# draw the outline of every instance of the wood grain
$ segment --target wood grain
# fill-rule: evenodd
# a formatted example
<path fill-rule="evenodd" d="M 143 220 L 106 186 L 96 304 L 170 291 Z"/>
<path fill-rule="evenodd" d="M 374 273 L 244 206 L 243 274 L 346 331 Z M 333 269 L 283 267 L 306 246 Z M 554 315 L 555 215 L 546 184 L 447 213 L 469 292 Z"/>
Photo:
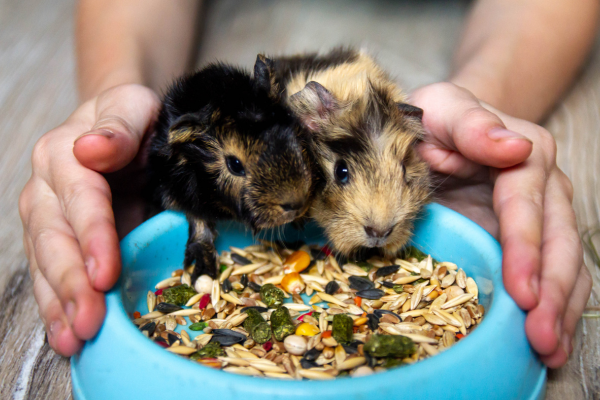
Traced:
<path fill-rule="evenodd" d="M 2 220 L 0 228 L 0 336 L 0 397 L 22 399 L 70 399 L 69 360 L 55 355 L 44 341 L 43 326 L 39 320 L 21 241 L 22 230 L 17 209 L 18 196 L 30 173 L 30 156 L 34 143 L 45 132 L 61 123 L 76 107 L 73 46 L 73 0 L 38 2 L 31 0 L 0 0 L 0 141 L 0 213 Z M 208 5 L 199 54 L 199 64 L 220 59 L 250 67 L 258 52 L 277 54 L 321 50 L 342 44 L 364 47 L 377 56 L 386 69 L 392 72 L 407 89 L 444 79 L 448 72 L 450 58 L 469 2 L 463 1 L 290 1 L 248 1 L 222 0 Z M 574 206 L 582 233 L 600 226 L 600 111 L 600 46 L 597 47 L 585 71 L 546 124 L 558 142 L 558 163 L 573 181 L 575 191 Z M 587 318 L 579 324 L 574 353 L 566 366 L 549 374 L 548 399 L 600 399 L 600 320 Z M 586 261 L 596 283 L 589 305 L 598 305 L 600 297 L 600 271 L 587 253 Z M 600 249 L 600 234 L 595 244 Z"/>

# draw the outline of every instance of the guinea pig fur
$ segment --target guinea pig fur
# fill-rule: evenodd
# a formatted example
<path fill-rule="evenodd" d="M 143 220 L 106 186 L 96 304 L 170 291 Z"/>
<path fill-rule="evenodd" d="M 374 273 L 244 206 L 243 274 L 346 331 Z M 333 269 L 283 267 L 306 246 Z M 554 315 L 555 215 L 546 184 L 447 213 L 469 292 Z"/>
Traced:
<path fill-rule="evenodd" d="M 291 222 L 307 212 L 313 182 L 309 156 L 306 150 L 306 132 L 299 122 L 283 104 L 272 74 L 270 60 L 258 56 L 254 69 L 254 76 L 238 68 L 222 63 L 212 64 L 196 73 L 178 79 L 166 93 L 151 146 L 149 161 L 151 182 L 156 200 L 163 208 L 183 211 L 188 218 L 190 228 L 184 263 L 186 267 L 195 263 L 192 281 L 202 274 L 216 277 L 217 255 L 214 247 L 215 221 L 223 219 L 234 219 L 242 222 L 255 231 Z"/>
<path fill-rule="evenodd" d="M 423 138 L 422 109 L 405 104 L 405 97 L 391 79 L 368 55 L 351 50 L 338 49 L 324 56 L 311 55 L 274 59 L 276 73 L 285 89 L 290 107 L 312 134 L 311 149 L 318 166 L 318 181 L 310 214 L 323 227 L 332 246 L 343 255 L 355 256 L 367 248 L 378 248 L 388 255 L 395 255 L 407 242 L 411 235 L 415 218 L 431 195 L 428 165 L 418 157 L 414 146 Z"/>

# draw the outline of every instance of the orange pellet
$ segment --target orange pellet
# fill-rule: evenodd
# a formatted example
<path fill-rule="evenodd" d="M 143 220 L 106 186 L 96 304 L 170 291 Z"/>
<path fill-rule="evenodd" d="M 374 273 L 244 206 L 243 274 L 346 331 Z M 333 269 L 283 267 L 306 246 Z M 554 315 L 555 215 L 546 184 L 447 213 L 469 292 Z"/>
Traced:
<path fill-rule="evenodd" d="M 141 313 L 139 311 L 135 311 L 133 314 L 134 319 L 142 318 L 141 317 Z"/>
<path fill-rule="evenodd" d="M 331 337 L 331 331 L 326 331 L 321 334 L 321 338 L 324 339 L 330 337 Z"/>
<path fill-rule="evenodd" d="M 457 335 L 456 333 L 456 338 L 459 339 L 465 338 L 464 337 L 464 335 L 460 333 L 458 333 Z"/>
<path fill-rule="evenodd" d="M 361 307 L 362 303 L 362 298 L 358 296 L 357 295 L 354 299 L 354 302 L 356 306 Z"/>
<path fill-rule="evenodd" d="M 310 256 L 306 251 L 298 250 L 293 253 L 287 257 L 283 265 L 285 273 L 296 272 L 301 272 L 307 268 L 310 264 Z"/>

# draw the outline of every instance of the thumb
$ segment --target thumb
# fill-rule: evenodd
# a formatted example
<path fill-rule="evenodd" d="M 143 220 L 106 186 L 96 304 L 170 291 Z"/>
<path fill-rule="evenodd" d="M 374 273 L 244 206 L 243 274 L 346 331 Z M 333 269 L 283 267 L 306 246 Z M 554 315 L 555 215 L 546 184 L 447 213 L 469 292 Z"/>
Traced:
<path fill-rule="evenodd" d="M 77 138 L 74 143 L 73 153 L 79 162 L 87 168 L 103 173 L 113 172 L 121 169 L 131 162 L 136 156 L 143 138 L 150 130 L 157 117 L 160 106 L 160 102 L 157 95 L 150 89 L 141 85 L 127 84 L 112 88 L 99 95 L 96 99 L 94 123 L 90 130 Z"/>
<path fill-rule="evenodd" d="M 429 146 L 445 152 L 452 157 L 462 159 L 463 164 L 478 164 L 498 168 L 506 168 L 519 164 L 528 158 L 533 148 L 532 142 L 527 138 L 519 133 L 508 130 L 498 116 L 484 107 L 475 96 L 466 90 L 450 83 L 437 83 L 417 89 L 411 96 L 411 104 L 424 109 L 423 124 L 427 134 L 426 140 Z"/>

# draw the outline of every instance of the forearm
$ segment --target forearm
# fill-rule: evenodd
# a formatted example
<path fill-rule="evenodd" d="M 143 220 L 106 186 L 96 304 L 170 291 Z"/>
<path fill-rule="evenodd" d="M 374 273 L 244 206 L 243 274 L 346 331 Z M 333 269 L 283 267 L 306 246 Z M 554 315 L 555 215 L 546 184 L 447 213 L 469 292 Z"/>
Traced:
<path fill-rule="evenodd" d="M 194 0 L 104 0 L 79 0 L 76 19 L 76 47 L 78 78 L 78 87 L 80 99 L 84 101 L 111 87 L 125 83 L 139 83 L 157 90 L 168 82 L 171 78 L 184 72 L 191 67 L 197 18 L 200 1 Z"/>
<path fill-rule="evenodd" d="M 451 81 L 473 92 L 478 98 L 511 115 L 533 121 L 539 121 L 549 112 L 561 95 L 568 87 L 584 62 L 594 40 L 598 21 L 599 4 L 597 0 L 580 0 L 575 3 L 571 0 L 479 0 L 467 20 L 463 34 L 454 58 L 454 71 L 451 76 Z"/>

